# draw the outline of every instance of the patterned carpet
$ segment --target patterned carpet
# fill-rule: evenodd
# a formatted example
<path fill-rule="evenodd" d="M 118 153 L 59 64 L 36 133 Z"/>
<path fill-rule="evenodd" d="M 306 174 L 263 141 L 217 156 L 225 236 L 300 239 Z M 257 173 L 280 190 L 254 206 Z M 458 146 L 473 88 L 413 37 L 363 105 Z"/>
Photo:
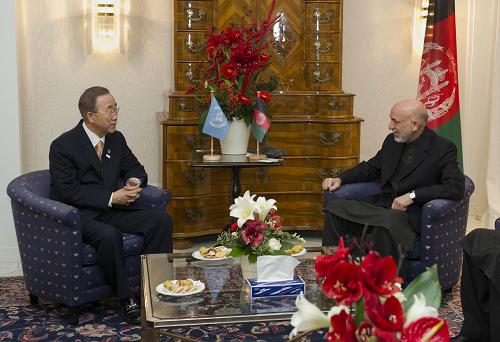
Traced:
<path fill-rule="evenodd" d="M 135 341 L 140 340 L 140 327 L 126 324 L 120 320 L 118 305 L 112 300 L 102 301 L 84 306 L 78 327 L 67 325 L 64 319 L 65 310 L 63 306 L 46 302 L 35 306 L 30 306 L 28 293 L 24 285 L 23 277 L 2 277 L 0 281 L 0 341 L 76 341 L 80 342 L 95 341 Z M 176 334 L 206 341 L 285 341 L 292 327 L 286 322 L 275 322 L 273 323 L 255 323 L 209 326 L 176 328 L 169 330 Z M 441 316 L 448 319 L 452 336 L 459 331 L 463 319 L 460 304 L 459 288 L 457 285 L 452 292 L 444 296 L 440 312 Z M 322 341 L 324 332 L 316 332 L 303 339 L 303 341 Z M 162 339 L 162 341 L 173 341 L 173 339 Z"/>

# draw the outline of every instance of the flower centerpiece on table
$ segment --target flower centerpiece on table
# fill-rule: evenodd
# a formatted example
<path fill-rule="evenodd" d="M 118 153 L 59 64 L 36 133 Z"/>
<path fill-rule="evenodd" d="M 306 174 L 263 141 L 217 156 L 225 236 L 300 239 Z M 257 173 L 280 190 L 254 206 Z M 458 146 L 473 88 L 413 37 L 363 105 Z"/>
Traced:
<path fill-rule="evenodd" d="M 323 292 L 326 296 L 334 299 L 336 303 L 326 315 L 318 308 L 307 300 L 302 293 L 297 297 L 296 304 L 298 311 L 292 316 L 291 323 L 294 327 L 291 336 L 301 332 L 324 328 L 330 328 L 325 338 L 334 342 L 378 341 L 385 342 L 399 341 L 410 342 L 444 342 L 450 340 L 447 321 L 438 317 L 438 310 L 441 300 L 441 294 L 436 265 L 416 278 L 402 291 L 401 289 L 402 279 L 397 276 L 397 266 L 392 256 L 382 257 L 375 251 L 370 251 L 362 258 L 353 259 L 350 255 L 350 248 L 346 248 L 341 238 L 335 254 L 318 256 L 315 260 L 315 270 Z"/>
<path fill-rule="evenodd" d="M 305 243 L 304 239 L 295 233 L 290 233 L 286 232 L 281 229 L 282 218 L 277 214 L 276 200 L 272 199 L 268 199 L 259 196 L 255 202 L 254 198 L 256 195 L 250 195 L 250 191 L 246 191 L 244 195 L 239 197 L 234 200 L 234 204 L 230 206 L 230 216 L 238 220 L 231 223 L 229 231 L 225 231 L 220 234 L 216 243 L 232 249 L 230 255 L 235 256 L 241 256 L 248 255 L 249 263 L 255 263 L 258 256 L 271 255 L 287 255 L 286 251 L 292 248 L 295 244 L 290 241 L 294 240 L 298 243 Z"/>
<path fill-rule="evenodd" d="M 273 0 L 265 20 L 258 26 L 255 21 L 250 27 L 237 27 L 229 26 L 219 33 L 214 32 L 213 28 L 209 28 L 206 44 L 206 57 L 208 65 L 204 75 L 185 93 L 193 92 L 205 95 L 199 100 L 208 106 L 211 100 L 211 93 L 217 99 L 218 103 L 228 119 L 244 119 L 247 125 L 252 124 L 255 104 L 258 96 L 267 103 L 271 101 L 271 91 L 277 88 L 276 77 L 272 76 L 264 82 L 261 78 L 261 73 L 270 63 L 270 54 L 266 51 L 270 45 L 268 34 L 275 23 L 279 20 L 280 16 L 271 17 L 276 2 Z M 201 127 L 206 119 L 207 111 L 205 109 L 200 118 Z"/>

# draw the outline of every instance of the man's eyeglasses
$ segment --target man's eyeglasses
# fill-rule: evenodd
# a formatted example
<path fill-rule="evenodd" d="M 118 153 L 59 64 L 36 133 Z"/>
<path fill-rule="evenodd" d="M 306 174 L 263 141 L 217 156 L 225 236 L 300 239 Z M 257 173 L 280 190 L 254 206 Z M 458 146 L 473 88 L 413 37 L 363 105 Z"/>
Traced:
<path fill-rule="evenodd" d="M 118 114 L 120 110 L 120 107 L 114 107 L 116 108 L 111 108 L 106 111 L 108 112 L 93 112 L 95 113 L 107 115 Z"/>

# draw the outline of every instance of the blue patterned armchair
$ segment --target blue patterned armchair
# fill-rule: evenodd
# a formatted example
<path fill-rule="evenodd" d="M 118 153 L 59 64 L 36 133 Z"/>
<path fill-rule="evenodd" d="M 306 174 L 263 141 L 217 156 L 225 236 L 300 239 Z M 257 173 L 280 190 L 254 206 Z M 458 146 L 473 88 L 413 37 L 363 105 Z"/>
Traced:
<path fill-rule="evenodd" d="M 495 222 L 495 230 L 500 231 L 500 218 L 497 218 Z"/>
<path fill-rule="evenodd" d="M 421 235 L 417 237 L 414 247 L 407 255 L 406 265 L 401 275 L 407 283 L 433 265 L 437 264 L 439 278 L 442 290 L 451 289 L 459 280 L 462 263 L 462 249 L 459 244 L 465 234 L 468 216 L 469 199 L 474 190 L 474 185 L 471 179 L 465 176 L 465 197 L 460 201 L 437 199 L 427 202 L 423 207 L 422 214 Z M 342 185 L 340 189 L 333 192 L 325 191 L 325 202 L 335 198 L 360 199 L 379 194 L 381 190 L 379 183 L 375 182 L 359 183 Z M 500 230 L 500 221 L 496 220 L 498 225 Z"/>
<path fill-rule="evenodd" d="M 48 169 L 25 174 L 11 181 L 6 190 L 10 197 L 19 249 L 26 286 L 30 294 L 30 302 L 35 305 L 38 301 L 38 297 L 64 304 L 69 308 L 69 323 L 77 324 L 79 314 L 78 307 L 79 305 L 114 295 L 112 289 L 105 281 L 99 266 L 95 248 L 82 242 L 82 234 L 79 210 L 71 206 L 49 199 L 50 176 Z M 140 279 L 140 255 L 143 250 L 143 236 L 125 233 L 123 237 L 123 244 L 128 283 L 132 286 L 138 286 Z M 146 186 L 141 193 L 140 204 L 164 211 L 171 195 L 166 191 L 153 186 Z"/>

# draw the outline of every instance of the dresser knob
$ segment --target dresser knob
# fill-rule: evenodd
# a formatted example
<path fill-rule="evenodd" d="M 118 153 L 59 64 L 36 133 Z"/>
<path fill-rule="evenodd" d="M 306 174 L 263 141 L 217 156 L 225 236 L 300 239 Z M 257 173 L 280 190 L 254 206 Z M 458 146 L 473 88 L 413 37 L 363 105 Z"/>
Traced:
<path fill-rule="evenodd" d="M 329 73 L 327 73 L 323 78 L 320 71 L 319 70 L 315 70 L 312 75 L 314 80 L 317 82 L 315 83 L 325 83 L 331 81 L 332 78 L 331 77 Z"/>
<path fill-rule="evenodd" d="M 321 13 L 319 9 L 315 9 L 313 13 L 313 17 L 315 17 L 316 21 L 317 22 L 323 24 L 329 23 L 332 17 L 333 13 L 331 10 L 330 12 L 330 10 L 323 14 Z"/>
<path fill-rule="evenodd" d="M 324 203 L 325 202 L 318 202 L 317 205 L 317 211 L 318 211 L 320 215 L 324 215 L 325 214 Z"/>
<path fill-rule="evenodd" d="M 190 9 L 186 9 L 186 16 L 188 20 L 188 21 L 195 22 L 199 22 L 203 19 L 206 14 L 206 13 L 203 9 L 199 9 L 189 8 Z M 197 14 L 195 14 L 195 9 L 197 12 Z"/>
<path fill-rule="evenodd" d="M 327 178 L 333 178 L 337 177 L 340 173 L 340 168 L 329 168 L 331 169 L 325 168 L 320 167 L 318 168 L 317 169 L 318 175 L 321 181 L 322 181 Z"/>
<path fill-rule="evenodd" d="M 326 146 L 333 146 L 335 145 L 340 141 L 342 134 L 341 132 L 337 132 L 333 131 L 334 132 L 326 131 L 328 132 L 323 131 L 320 131 L 316 133 L 320 141 L 320 144 Z"/>
<path fill-rule="evenodd" d="M 200 222 L 206 219 L 206 209 L 202 208 L 198 208 L 188 207 L 186 208 L 185 209 L 186 214 L 192 221 L 196 222 Z"/>
<path fill-rule="evenodd" d="M 318 40 L 316 40 L 313 45 L 315 50 L 315 53 L 319 55 L 328 53 L 331 49 L 333 45 L 334 44 L 330 41 L 327 41 L 324 45 L 326 46 L 322 47 L 323 44 Z"/>
<path fill-rule="evenodd" d="M 206 47 L 206 43 L 202 41 L 194 41 L 189 39 L 185 41 L 185 45 L 189 52 L 196 54 L 198 54 L 204 51 Z"/>
<path fill-rule="evenodd" d="M 336 101 L 332 101 L 328 103 L 328 107 L 332 110 L 339 110 L 344 109 L 344 103 L 342 102 Z"/>

